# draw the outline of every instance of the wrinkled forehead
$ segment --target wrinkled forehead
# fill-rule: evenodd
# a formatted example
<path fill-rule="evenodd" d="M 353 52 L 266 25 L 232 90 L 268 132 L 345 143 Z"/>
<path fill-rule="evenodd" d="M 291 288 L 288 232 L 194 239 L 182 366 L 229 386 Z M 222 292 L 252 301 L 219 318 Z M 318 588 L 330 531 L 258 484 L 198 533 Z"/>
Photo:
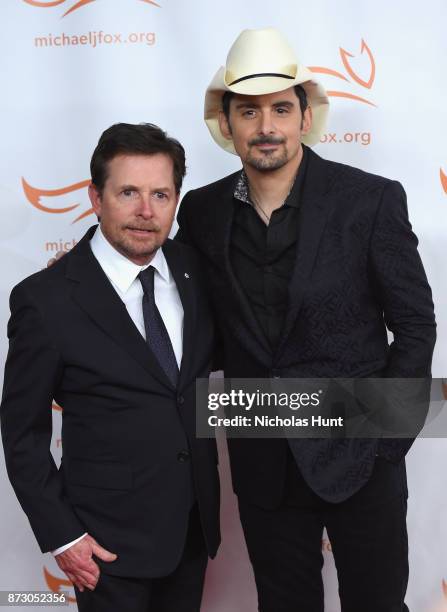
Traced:
<path fill-rule="evenodd" d="M 174 182 L 173 162 L 169 155 L 163 153 L 145 154 L 119 153 L 107 162 L 106 181 L 109 184 L 128 184 L 143 185 L 150 181 L 161 182 L 169 184 Z"/>

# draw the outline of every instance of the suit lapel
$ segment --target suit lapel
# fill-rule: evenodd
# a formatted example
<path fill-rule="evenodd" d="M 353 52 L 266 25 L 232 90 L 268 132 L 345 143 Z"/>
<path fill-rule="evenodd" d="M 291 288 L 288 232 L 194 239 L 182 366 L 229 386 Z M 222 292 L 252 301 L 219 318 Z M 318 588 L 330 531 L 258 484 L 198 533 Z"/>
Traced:
<path fill-rule="evenodd" d="M 233 295 L 233 301 L 237 304 L 246 327 L 247 333 L 241 334 L 240 338 L 245 344 L 249 343 L 251 346 L 250 350 L 260 357 L 264 354 L 268 363 L 271 350 L 266 337 L 236 276 L 231 263 L 230 254 L 230 246 L 231 232 L 234 215 L 234 207 L 233 196 L 236 183 L 233 179 L 227 189 L 223 190 L 218 194 L 213 212 L 213 218 L 214 230 L 211 234 L 214 243 L 213 247 L 218 257 L 222 257 L 225 276 L 230 280 L 230 290 Z M 238 334 L 238 329 L 233 329 L 234 333 Z"/>
<path fill-rule="evenodd" d="M 300 310 L 305 292 L 309 283 L 322 236 L 326 225 L 328 215 L 334 200 L 328 190 L 330 183 L 328 172 L 328 164 L 311 150 L 309 150 L 309 162 L 302 197 L 302 207 L 299 222 L 299 230 L 295 263 L 289 286 L 289 302 L 276 355 L 280 356 L 288 337 L 294 326 Z"/>
<path fill-rule="evenodd" d="M 197 290 L 196 290 L 198 279 L 196 278 L 182 255 L 180 245 L 169 239 L 163 246 L 163 252 L 166 258 L 170 270 L 174 278 L 184 311 L 183 334 L 183 352 L 180 370 L 179 387 L 180 389 L 187 378 L 193 362 L 194 352 L 194 343 L 196 320 Z"/>
<path fill-rule="evenodd" d="M 147 371 L 165 385 L 172 389 L 172 385 L 152 352 L 130 317 L 124 304 L 112 286 L 92 252 L 89 243 L 95 228 L 91 228 L 75 248 L 67 257 L 66 277 L 75 283 L 73 289 L 72 296 L 78 305 L 86 312 L 93 322 L 118 344 Z"/>

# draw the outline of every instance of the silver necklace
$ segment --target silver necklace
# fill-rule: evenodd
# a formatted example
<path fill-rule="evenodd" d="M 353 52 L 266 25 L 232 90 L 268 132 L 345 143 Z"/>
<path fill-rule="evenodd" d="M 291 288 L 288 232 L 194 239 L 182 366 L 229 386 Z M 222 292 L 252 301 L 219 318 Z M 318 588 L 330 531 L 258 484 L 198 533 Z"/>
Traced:
<path fill-rule="evenodd" d="M 268 215 L 265 211 L 256 200 L 256 199 L 252 197 L 252 200 L 254 204 L 255 209 L 258 209 L 259 211 L 265 219 L 267 226 L 269 223 L 270 219 L 270 215 Z"/>
<path fill-rule="evenodd" d="M 265 219 L 266 220 L 266 224 L 268 225 L 270 220 L 271 215 L 268 215 L 253 195 L 253 193 L 249 189 L 250 198 L 254 205 L 255 209 L 258 209 L 259 211 Z M 293 181 L 292 181 L 287 195 L 281 206 L 283 206 L 288 197 L 289 196 L 295 182 L 297 174 L 295 174 Z"/>

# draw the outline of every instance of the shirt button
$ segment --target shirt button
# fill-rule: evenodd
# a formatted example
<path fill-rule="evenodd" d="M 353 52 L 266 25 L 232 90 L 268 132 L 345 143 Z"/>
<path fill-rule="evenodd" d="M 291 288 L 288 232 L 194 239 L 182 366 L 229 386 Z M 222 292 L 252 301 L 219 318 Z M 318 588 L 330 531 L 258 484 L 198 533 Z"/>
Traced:
<path fill-rule="evenodd" d="M 276 369 L 273 369 L 271 372 L 271 376 L 273 379 L 277 379 L 281 378 L 280 371 Z"/>
<path fill-rule="evenodd" d="M 185 400 L 183 396 L 181 395 L 180 394 L 177 398 L 177 404 L 180 406 L 184 404 Z"/>
<path fill-rule="evenodd" d="M 189 459 L 189 451 L 185 450 L 183 450 L 178 453 L 177 458 L 178 462 L 183 463 L 187 462 Z"/>

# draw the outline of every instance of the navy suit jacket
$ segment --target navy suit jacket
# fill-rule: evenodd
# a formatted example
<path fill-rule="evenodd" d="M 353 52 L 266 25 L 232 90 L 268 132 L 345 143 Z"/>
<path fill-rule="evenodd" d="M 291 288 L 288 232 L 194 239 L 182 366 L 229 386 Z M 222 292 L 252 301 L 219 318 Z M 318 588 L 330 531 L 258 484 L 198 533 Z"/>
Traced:
<path fill-rule="evenodd" d="M 94 232 L 92 227 L 75 248 L 51 267 L 26 279 L 14 288 L 11 297 L 11 317 L 8 327 L 10 343 L 6 366 L 1 412 L 2 433 L 8 474 L 43 552 L 54 550 L 88 531 L 101 545 L 119 556 L 113 563 L 98 562 L 106 573 L 137 577 L 154 577 L 167 575 L 175 569 L 182 554 L 192 499 L 197 499 L 208 552 L 214 557 L 219 543 L 219 489 L 215 440 L 197 439 L 195 435 L 195 378 L 209 375 L 214 342 L 214 330 L 210 308 L 200 280 L 200 269 L 193 249 L 170 240 L 162 248 L 175 280 L 184 309 L 183 355 L 178 385 L 174 388 L 91 251 L 89 241 Z M 50 450 L 52 424 L 51 405 L 54 398 L 63 408 L 62 432 L 63 454 L 60 469 L 55 466 Z"/>

